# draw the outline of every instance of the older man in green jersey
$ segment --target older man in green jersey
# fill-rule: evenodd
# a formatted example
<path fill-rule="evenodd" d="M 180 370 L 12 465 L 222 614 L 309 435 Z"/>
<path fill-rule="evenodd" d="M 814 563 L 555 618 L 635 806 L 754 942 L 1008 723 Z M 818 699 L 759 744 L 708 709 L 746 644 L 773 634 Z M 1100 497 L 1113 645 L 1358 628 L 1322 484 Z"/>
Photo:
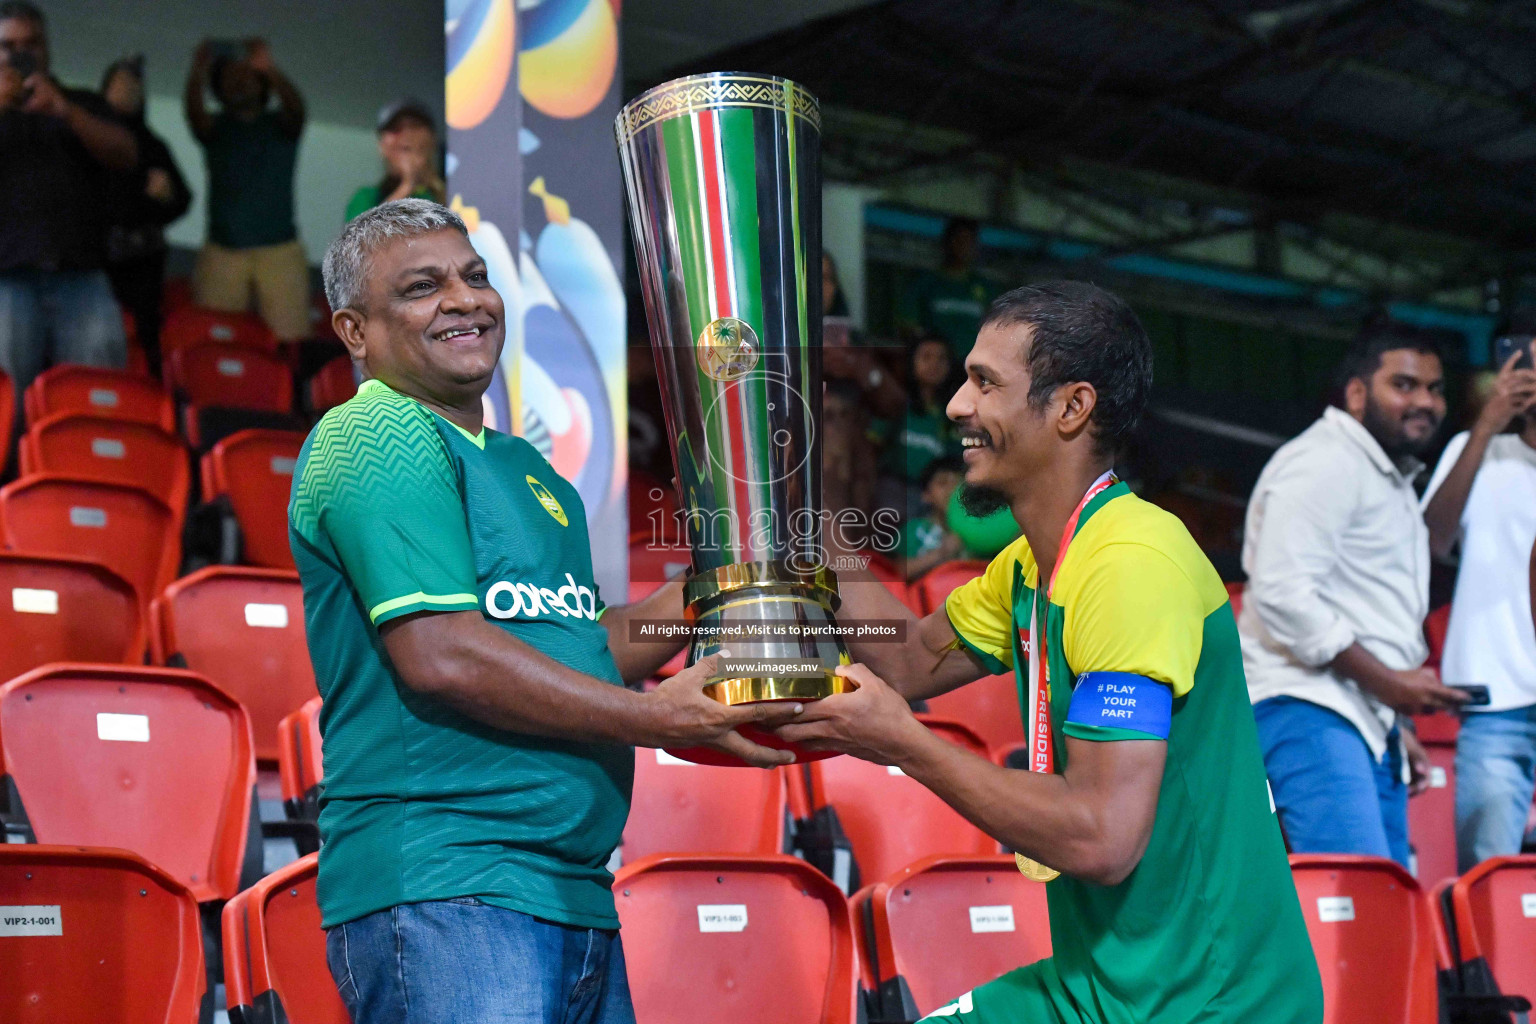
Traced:
<path fill-rule="evenodd" d="M 504 307 L 458 216 L 427 200 L 385 203 L 351 222 L 325 255 L 324 276 L 336 331 L 366 378 L 354 399 L 326 414 L 303 446 L 290 505 L 290 539 L 303 584 L 309 646 L 321 694 L 325 764 L 318 891 L 330 967 L 355 1024 L 386 1021 L 539 1024 L 633 1024 L 608 864 L 628 814 L 633 746 L 713 746 L 764 766 L 786 762 L 789 755 L 752 744 L 733 730 L 742 723 L 782 723 L 800 709 L 761 705 L 731 709 L 702 694 L 713 664 L 700 664 L 644 695 L 622 685 L 651 675 L 675 651 L 627 642 L 629 618 L 680 616 L 680 588 L 671 584 L 637 607 L 605 608 L 595 583 L 581 497 L 527 441 L 484 428 L 481 403 L 504 343 Z"/>
<path fill-rule="evenodd" d="M 1136 497 L 1112 472 L 1115 452 L 1136 427 L 1151 389 L 1151 346 L 1138 320 L 1118 298 L 1087 283 L 1055 282 L 1008 292 L 993 303 L 966 362 L 967 380 L 948 405 L 965 442 L 966 486 L 971 504 L 1010 508 L 1023 533 L 979 578 L 953 591 L 944 608 L 911 625 L 904 644 L 853 644 L 863 664 L 844 669 L 861 687 L 807 706 L 798 720 L 777 730 L 785 738 L 899 767 L 989 834 L 1018 852 L 1020 870 L 1047 883 L 1053 956 L 1003 975 L 943 1007 L 917 1008 L 963 1024 L 1319 1024 L 1322 989 L 1267 790 L 1233 616 L 1221 581 L 1178 519 Z M 1005 769 L 936 737 L 909 713 L 907 700 L 935 696 L 992 672 L 1017 677 L 1027 737 L 1027 770 Z M 845 583 L 841 620 L 898 618 L 906 614 L 879 584 Z"/>

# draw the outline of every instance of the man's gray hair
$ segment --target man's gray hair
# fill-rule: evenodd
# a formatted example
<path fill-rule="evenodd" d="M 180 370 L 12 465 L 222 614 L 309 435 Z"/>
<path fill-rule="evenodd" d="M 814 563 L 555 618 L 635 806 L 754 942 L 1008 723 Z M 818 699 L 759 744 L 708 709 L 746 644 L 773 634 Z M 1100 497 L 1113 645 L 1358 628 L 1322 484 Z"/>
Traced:
<path fill-rule="evenodd" d="M 325 295 L 332 310 L 355 308 L 365 289 L 365 277 L 372 254 L 392 239 L 413 237 L 450 228 L 468 236 L 467 226 L 459 216 L 440 204 L 420 198 L 407 198 L 384 203 L 362 214 L 350 222 L 328 248 L 323 259 L 322 272 Z"/>

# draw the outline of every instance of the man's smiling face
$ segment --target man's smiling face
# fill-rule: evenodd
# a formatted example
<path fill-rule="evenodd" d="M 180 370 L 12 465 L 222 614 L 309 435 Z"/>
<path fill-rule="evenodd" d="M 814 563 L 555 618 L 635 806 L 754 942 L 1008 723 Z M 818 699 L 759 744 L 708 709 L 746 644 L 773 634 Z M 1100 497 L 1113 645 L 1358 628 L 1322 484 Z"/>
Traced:
<path fill-rule="evenodd" d="M 411 237 L 391 239 L 368 258 L 365 298 L 361 304 L 364 357 L 369 374 L 402 393 L 444 401 L 471 391 L 480 395 L 489 385 L 505 340 L 504 307 L 501 296 L 490 284 L 485 265 L 463 234 L 451 227 Z"/>
<path fill-rule="evenodd" d="M 961 429 L 966 487 L 1010 493 L 1023 481 L 1034 475 L 1036 466 L 1048 457 L 1050 428 L 1046 418 L 1053 402 L 1037 406 L 1029 402 L 1031 376 L 1028 364 L 1031 326 L 1015 322 L 994 322 L 983 327 L 966 361 L 966 380 L 950 401 L 946 413 Z"/>

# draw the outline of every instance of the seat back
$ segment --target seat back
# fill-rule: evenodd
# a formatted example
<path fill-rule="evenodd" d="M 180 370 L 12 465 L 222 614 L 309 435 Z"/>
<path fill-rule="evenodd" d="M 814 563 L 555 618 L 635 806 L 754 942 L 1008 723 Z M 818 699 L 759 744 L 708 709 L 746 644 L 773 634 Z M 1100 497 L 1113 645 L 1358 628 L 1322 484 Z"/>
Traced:
<path fill-rule="evenodd" d="M 1452 885 L 1451 896 L 1459 951 L 1463 964 L 1479 959 L 1484 960 L 1503 994 L 1524 996 L 1536 1003 L 1536 894 L 1536 855 L 1491 858 L 1475 866 Z"/>
<path fill-rule="evenodd" d="M 956 588 L 983 574 L 988 563 L 980 560 L 962 560 L 943 563 L 933 568 L 911 584 L 911 589 L 915 594 L 922 614 L 927 615 L 943 607 L 948 595 Z"/>
<path fill-rule="evenodd" d="M 318 856 L 312 853 L 262 879 L 225 905 L 222 922 L 227 1002 L 245 1021 L 286 1021 L 292 1024 L 350 1024 L 350 1018 L 327 967 L 325 938 L 315 892 Z"/>
<path fill-rule="evenodd" d="M 886 1017 L 909 1019 L 932 1012 L 961 994 L 1014 968 L 1052 955 L 1045 885 L 1022 876 L 1011 855 L 970 858 L 927 858 L 876 884 L 871 898 L 880 999 Z"/>
<path fill-rule="evenodd" d="M 353 364 L 348 356 L 340 356 L 325 363 L 310 379 L 308 386 L 308 402 L 310 410 L 317 414 L 344 403 L 356 395 L 357 387 Z"/>
<path fill-rule="evenodd" d="M 1019 702 L 1017 683 L 1012 673 L 985 677 L 928 700 L 929 709 L 935 715 L 961 723 L 977 734 L 992 752 L 1025 742 L 1022 713 Z"/>
<path fill-rule="evenodd" d="M 1234 617 L 1240 615 L 1243 603 L 1245 584 L 1236 582 L 1227 581 L 1225 587 Z"/>
<path fill-rule="evenodd" d="M 293 404 L 293 382 L 289 365 L 277 356 L 256 348 L 218 344 L 179 349 L 171 352 L 167 365 L 170 381 L 181 395 L 194 406 L 258 410 L 279 413 L 291 412 Z"/>
<path fill-rule="evenodd" d="M 781 1024 L 792 1021 L 851 1024 L 854 1014 L 855 986 L 853 948 L 845 898 L 828 879 L 804 862 L 784 855 L 728 857 L 660 855 L 625 866 L 616 876 L 614 888 L 638 1024 Z"/>
<path fill-rule="evenodd" d="M 186 671 L 64 663 L 42 667 L 0 686 L 0 773 L 10 776 L 32 834 L 39 842 L 119 847 L 140 854 L 185 884 L 200 901 L 230 898 L 237 891 L 255 780 L 249 722 L 241 706 L 199 675 Z"/>
<path fill-rule="evenodd" d="M 1409 834 L 1415 857 L 1415 874 L 1422 886 L 1428 888 L 1440 880 L 1456 877 L 1458 869 L 1455 829 L 1455 743 L 1426 741 L 1423 745 L 1430 762 L 1430 775 L 1426 791 L 1410 799 L 1408 806 Z"/>
<path fill-rule="evenodd" d="M 170 395 L 154 380 L 126 371 L 67 364 L 54 367 L 35 378 L 24 395 L 24 411 L 28 428 L 51 415 L 62 412 L 147 423 L 169 432 L 175 432 L 175 408 Z"/>
<path fill-rule="evenodd" d="M 151 651 L 156 664 L 188 668 L 204 676 L 240 702 L 250 715 L 258 761 L 277 762 L 279 720 L 318 694 L 305 636 L 302 586 L 295 571 L 211 565 L 172 583 L 151 605 Z"/>
<path fill-rule="evenodd" d="M 782 770 L 743 772 L 740 768 L 703 765 L 684 761 L 661 750 L 637 748 L 631 812 L 624 831 L 621 849 L 625 863 L 658 853 L 704 853 L 737 854 L 784 852 L 786 821 L 786 787 Z"/>
<path fill-rule="evenodd" d="M 790 774 L 790 779 L 808 778 L 811 791 L 808 802 L 814 808 L 829 806 L 834 810 L 849 841 L 862 880 L 879 880 L 922 858 L 934 856 L 973 856 L 997 853 L 997 843 L 926 788 L 897 769 L 845 756 L 810 763 L 803 775 Z M 919 716 L 934 733 L 985 758 L 987 751 L 980 738 L 959 723 L 926 715 Z"/>
<path fill-rule="evenodd" d="M 288 569 L 295 567 L 288 539 L 287 508 L 296 464 L 304 441 L 304 434 L 292 431 L 253 429 L 240 431 L 218 442 L 204 459 L 205 496 L 227 495 L 243 534 L 245 563 L 252 565 Z"/>
<path fill-rule="evenodd" d="M 115 1024 L 190 1024 L 198 1019 L 206 984 L 198 903 L 182 883 L 138 856 L 123 850 L 15 844 L 0 846 L 0 918 L 18 918 L 25 924 L 0 919 L 0 1019 L 10 1024 L 54 1024 L 65 1021 L 109 1021 Z"/>
<path fill-rule="evenodd" d="M 1429 907 L 1417 882 L 1403 867 L 1386 859 L 1337 855 L 1291 855 L 1292 875 L 1322 979 L 1326 1024 L 1354 1024 L 1363 1020 L 1384 1024 L 1434 1024 L 1437 1017 L 1434 934 Z"/>
<path fill-rule="evenodd" d="M 267 351 L 276 350 L 276 340 L 271 331 L 260 318 L 250 313 L 236 313 L 211 310 L 188 304 L 182 304 L 167 308 L 167 314 L 161 330 L 161 345 L 164 352 L 171 353 L 179 349 L 208 345 L 240 345 Z"/>
<path fill-rule="evenodd" d="M 278 728 L 278 754 L 280 790 L 288 817 L 301 820 L 316 820 L 318 812 L 318 787 L 323 780 L 322 742 L 319 726 L 321 698 L 316 696 L 282 719 Z"/>
<path fill-rule="evenodd" d="M 46 663 L 64 661 L 135 664 L 142 662 L 145 640 L 138 595 L 132 585 L 101 564 L 82 559 L 0 552 L 0 667 L 0 682 Z"/>
<path fill-rule="evenodd" d="M 20 479 L 0 489 L 0 520 L 6 542 L 14 549 L 53 556 L 86 557 L 103 564 L 133 585 L 143 606 L 172 580 L 181 558 L 179 519 L 163 501 L 139 487 L 50 474 L 42 474 Z"/>
<path fill-rule="evenodd" d="M 29 428 L 20 445 L 22 474 L 52 473 L 137 486 L 153 493 L 180 517 L 184 513 L 189 495 L 191 475 L 188 453 L 179 438 L 149 424 L 64 412 L 49 415 Z"/>
<path fill-rule="evenodd" d="M 1423 629 L 1428 649 L 1428 655 L 1425 663 L 1427 667 L 1439 670 L 1447 636 L 1451 609 L 1450 603 L 1430 611 L 1425 620 Z"/>

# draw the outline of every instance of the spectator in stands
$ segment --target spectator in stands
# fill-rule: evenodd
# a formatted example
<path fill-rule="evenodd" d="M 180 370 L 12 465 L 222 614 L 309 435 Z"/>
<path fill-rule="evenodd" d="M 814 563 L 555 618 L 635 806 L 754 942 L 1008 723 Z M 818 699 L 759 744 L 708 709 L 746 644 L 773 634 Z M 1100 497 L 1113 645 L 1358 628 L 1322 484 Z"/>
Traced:
<path fill-rule="evenodd" d="M 198 256 L 193 275 L 194 300 L 202 307 L 236 313 L 250 309 L 253 291 L 257 312 L 280 340 L 297 341 L 309 335 L 309 278 L 304 248 L 298 239 L 294 213 L 293 177 L 299 141 L 305 122 L 305 104 L 297 88 L 276 66 L 265 40 L 253 39 L 241 44 L 202 42 L 196 50 L 184 94 L 185 113 L 193 135 L 203 147 L 208 171 L 208 239 Z M 210 88 L 221 105 L 217 114 L 208 112 L 204 95 Z M 275 110 L 270 105 L 274 93 L 278 102 Z"/>
<path fill-rule="evenodd" d="M 1382 325 L 1367 329 L 1352 347 L 1344 368 L 1342 406 L 1328 407 L 1321 419 L 1276 452 L 1261 474 L 1249 502 L 1243 557 L 1248 579 L 1239 625 L 1246 674 L 1274 802 L 1293 852 L 1372 855 L 1408 863 L 1407 802 L 1410 781 L 1416 790 L 1427 784 L 1428 760 L 1399 715 L 1459 706 L 1464 696 L 1441 685 L 1433 670 L 1423 667 L 1427 652 L 1422 627 L 1428 604 L 1429 546 L 1413 482 L 1423 467 L 1415 457 L 1430 445 L 1446 412 L 1441 361 L 1434 337 L 1405 327 Z"/>
<path fill-rule="evenodd" d="M 116 114 L 134 132 L 140 159 L 130 172 L 114 176 L 107 241 L 107 270 L 117 299 L 133 318 L 137 335 L 151 371 L 158 376 L 160 367 L 159 337 L 162 318 L 162 299 L 168 250 L 163 228 L 186 213 L 192 197 L 179 168 L 164 141 L 148 127 L 145 119 L 144 60 L 139 56 L 116 61 L 106 69 L 100 94 Z"/>
<path fill-rule="evenodd" d="M 122 367 L 126 355 L 124 326 L 105 271 L 105 199 L 109 172 L 131 169 L 138 157 L 134 138 L 95 93 L 63 87 L 50 73 L 50 50 L 44 13 L 25 0 L 0 2 L 0 366 L 14 381 L 19 415 L 21 395 L 33 378 L 50 364 L 67 362 Z"/>
<path fill-rule="evenodd" d="M 377 124 L 378 147 L 383 164 L 383 176 L 377 184 L 360 187 L 349 200 L 346 211 L 347 221 L 384 202 L 410 197 L 426 199 L 439 203 L 446 203 L 446 186 L 438 167 L 438 144 L 434 117 L 421 102 L 410 98 L 403 98 L 384 107 L 380 112 Z"/>
<path fill-rule="evenodd" d="M 924 470 L 920 483 L 925 514 L 910 518 L 902 528 L 900 553 L 904 560 L 905 574 L 908 581 L 914 580 L 936 566 L 961 556 L 963 549 L 960 538 L 949 529 L 947 515 L 950 500 L 963 479 L 964 465 L 958 457 L 948 456 L 931 461 Z"/>
<path fill-rule="evenodd" d="M 412 1020 L 634 1024 L 608 865 L 628 813 L 634 746 L 713 746 L 764 766 L 786 763 L 789 755 L 753 744 L 735 730 L 737 724 L 785 722 L 800 710 L 797 705 L 726 707 L 703 694 L 719 663 L 709 658 L 645 693 L 624 686 L 652 675 L 680 645 L 634 643 L 626 626 L 633 618 L 681 618 L 681 583 L 668 583 L 640 604 L 605 610 L 597 594 L 582 498 L 525 440 L 484 428 L 481 406 L 505 339 L 504 306 L 457 215 L 429 201 L 405 198 L 370 210 L 347 225 L 325 255 L 324 279 L 337 333 L 367 377 L 355 399 L 328 412 L 310 435 L 295 471 L 289 535 L 304 588 L 306 625 L 324 708 L 321 720 L 325 758 L 318 893 L 331 971 L 354 1022 L 399 1021 Z"/>
<path fill-rule="evenodd" d="M 962 364 L 975 339 L 984 314 L 994 293 L 990 285 L 975 272 L 979 225 L 972 219 L 956 218 L 948 222 L 941 237 L 942 263 L 937 271 L 925 271 L 918 276 L 905 299 L 899 317 L 907 329 L 917 334 L 932 334 L 946 339 L 957 364 Z"/>
<path fill-rule="evenodd" d="M 937 335 L 919 339 L 909 349 L 907 402 L 899 416 L 875 423 L 874 431 L 882 446 L 880 463 L 882 503 L 897 505 L 905 519 L 923 514 L 919 482 L 929 465 L 936 459 L 959 456 L 961 449 L 957 429 L 945 414 L 945 405 L 956 384 L 952 370 L 954 363 L 945 340 Z"/>
<path fill-rule="evenodd" d="M 1500 369 L 1495 386 L 1470 430 L 1457 434 L 1446 447 L 1425 495 L 1424 512 L 1434 553 L 1444 557 L 1461 541 L 1461 558 L 1440 672 L 1446 684 L 1480 684 L 1488 687 L 1490 704 L 1466 709 L 1457 740 L 1455 797 L 1459 871 L 1464 871 L 1487 858 L 1518 854 L 1536 786 L 1536 637 L 1531 628 L 1530 584 L 1526 556 L 1536 537 L 1536 370 L 1516 366 L 1523 356 L 1528 368 L 1536 354 L 1536 341 L 1526 352 L 1516 351 Z M 1505 433 L 1513 422 L 1518 432 Z"/>

